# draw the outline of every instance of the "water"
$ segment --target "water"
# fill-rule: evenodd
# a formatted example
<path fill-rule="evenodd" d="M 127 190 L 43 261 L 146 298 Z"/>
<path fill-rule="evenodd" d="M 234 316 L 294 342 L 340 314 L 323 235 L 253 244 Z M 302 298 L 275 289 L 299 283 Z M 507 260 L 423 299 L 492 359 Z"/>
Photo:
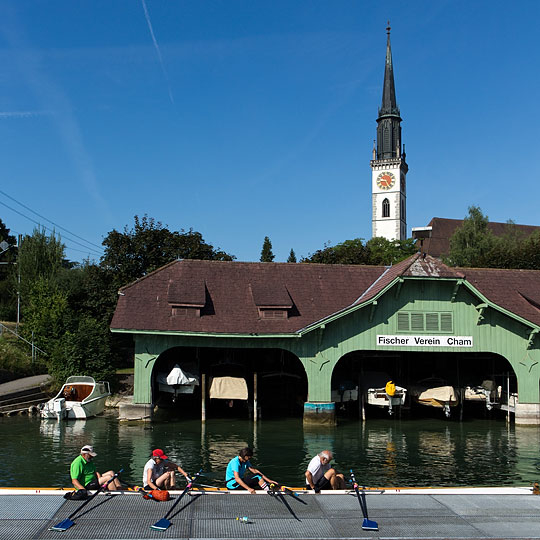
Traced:
<path fill-rule="evenodd" d="M 156 422 L 148 425 L 120 423 L 113 414 L 84 421 L 54 422 L 25 417 L 0 418 L 0 486 L 5 487 L 70 487 L 69 466 L 84 444 L 93 444 L 98 455 L 95 461 L 98 471 L 124 468 L 123 478 L 133 484 L 141 484 L 144 464 L 155 447 L 162 448 L 171 460 L 178 461 L 186 471 L 193 474 L 202 468 L 208 475 L 204 482 L 210 485 L 222 485 L 227 463 L 241 447 L 248 445 L 255 449 L 254 465 L 272 479 L 290 486 L 304 485 L 304 472 L 311 457 L 323 449 L 334 450 L 336 467 L 347 475 L 352 468 L 359 483 L 371 486 L 477 486 L 530 485 L 540 478 L 540 428 L 508 425 L 503 421 L 476 420 L 461 422 L 430 419 L 400 421 L 396 419 L 370 420 L 364 424 L 357 421 L 342 422 L 336 427 L 304 428 L 300 419 L 262 420 L 256 427 L 248 420 L 209 420 L 203 428 L 199 420 Z"/>

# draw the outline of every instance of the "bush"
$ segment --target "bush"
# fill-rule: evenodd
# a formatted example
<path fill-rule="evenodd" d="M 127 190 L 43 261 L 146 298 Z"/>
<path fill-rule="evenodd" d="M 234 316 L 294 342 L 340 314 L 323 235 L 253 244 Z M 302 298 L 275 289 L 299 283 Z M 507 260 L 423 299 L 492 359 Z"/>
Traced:
<path fill-rule="evenodd" d="M 98 380 L 105 380 L 114 383 L 115 375 L 115 362 L 111 348 L 111 339 L 107 324 L 90 317 L 84 317 L 79 321 L 77 329 L 72 332 L 66 332 L 52 353 L 49 366 L 50 372 L 57 380 L 62 381 L 72 375 L 86 375 L 91 376 Z"/>
<path fill-rule="evenodd" d="M 16 338 L 0 337 L 0 383 L 7 382 L 18 378 L 40 374 L 47 373 L 47 369 L 44 363 L 40 359 L 32 363 L 31 353 L 28 345 L 21 342 L 16 341 Z"/>

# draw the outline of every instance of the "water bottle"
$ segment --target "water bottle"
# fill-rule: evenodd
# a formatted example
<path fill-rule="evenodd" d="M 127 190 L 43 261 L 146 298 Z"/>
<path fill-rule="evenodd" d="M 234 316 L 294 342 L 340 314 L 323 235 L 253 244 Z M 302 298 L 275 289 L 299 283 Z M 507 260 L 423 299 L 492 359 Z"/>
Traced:
<path fill-rule="evenodd" d="M 240 522 L 240 523 L 244 523 L 247 524 L 252 523 L 249 519 L 248 517 L 244 516 L 242 517 L 236 517 L 236 520 Z"/>

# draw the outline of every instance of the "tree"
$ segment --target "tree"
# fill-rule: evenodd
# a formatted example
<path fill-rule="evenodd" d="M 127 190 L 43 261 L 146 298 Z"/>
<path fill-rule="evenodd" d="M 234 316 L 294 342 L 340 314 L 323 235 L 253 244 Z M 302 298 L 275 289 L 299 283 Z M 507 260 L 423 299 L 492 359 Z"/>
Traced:
<path fill-rule="evenodd" d="M 335 246 L 331 246 L 325 245 L 324 249 L 318 251 L 306 258 L 300 262 L 331 264 L 359 264 L 386 265 L 394 264 L 412 255 L 417 251 L 413 240 L 409 239 L 402 241 L 390 241 L 384 238 L 378 237 L 374 237 L 364 244 L 363 239 L 359 238 L 351 240 L 347 240 Z"/>
<path fill-rule="evenodd" d="M 113 274 L 113 286 L 119 288 L 176 259 L 233 260 L 235 257 L 213 247 L 205 242 L 201 234 L 191 229 L 171 232 L 158 221 L 145 215 L 141 218 L 134 216 L 135 225 L 130 231 L 126 225 L 123 233 L 114 230 L 109 233 L 103 242 L 105 253 L 100 262 L 101 268 Z"/>
<path fill-rule="evenodd" d="M 275 257 L 272 251 L 272 245 L 270 240 L 268 236 L 265 236 L 261 252 L 260 262 L 271 262 L 273 261 Z"/>
<path fill-rule="evenodd" d="M 288 263 L 296 263 L 297 261 L 296 255 L 293 249 L 291 248 L 289 256 L 287 260 Z"/>
<path fill-rule="evenodd" d="M 0 218 L 0 243 L 5 242 L 7 243 L 8 247 L 4 249 L 0 249 L 1 254 L 0 259 L 1 263 L 11 263 L 15 262 L 16 254 L 16 238 L 10 234 L 10 228 L 9 230 Z M 0 267 L 0 279 L 5 279 L 9 271 L 9 268 L 7 264 L 2 264 Z"/>
<path fill-rule="evenodd" d="M 470 267 L 475 266 L 484 266 L 489 258 L 489 252 L 494 248 L 497 241 L 488 227 L 489 220 L 487 216 L 484 216 L 480 208 L 472 205 L 469 209 L 469 215 L 463 220 L 463 224 L 455 230 L 454 234 L 450 237 L 450 249 L 448 255 L 442 259 L 449 265 Z"/>
<path fill-rule="evenodd" d="M 390 240 L 380 237 L 375 237 L 366 242 L 367 264 L 378 265 L 393 265 L 409 257 L 418 251 L 415 242 L 412 238 L 404 240 Z"/>
<path fill-rule="evenodd" d="M 37 282 L 42 279 L 52 283 L 56 281 L 61 271 L 63 266 L 65 246 L 53 231 L 50 236 L 46 235 L 45 229 L 36 228 L 31 235 L 25 235 L 22 239 L 18 252 L 18 257 L 17 261 L 20 278 L 20 282 L 18 285 L 20 293 L 22 315 L 25 316 L 25 311 L 29 304 L 29 293 Z M 13 287 L 17 287 L 16 282 Z"/>
<path fill-rule="evenodd" d="M 306 258 L 302 259 L 302 262 L 318 263 L 323 264 L 366 264 L 367 258 L 366 249 L 362 239 L 358 238 L 353 240 L 347 240 L 335 246 L 330 246 L 326 243 L 323 249 L 311 254 Z"/>
<path fill-rule="evenodd" d="M 112 381 L 115 376 L 115 362 L 111 344 L 111 337 L 108 327 L 108 322 L 102 320 L 98 321 L 92 317 L 82 317 L 73 331 L 68 332 L 62 337 L 59 348 L 61 353 L 54 355 L 51 365 L 50 371 L 58 380 L 63 381 L 70 375 L 89 375 L 98 380 Z"/>
<path fill-rule="evenodd" d="M 35 343 L 37 347 L 47 354 L 47 362 L 53 357 L 62 337 L 69 328 L 72 320 L 66 296 L 55 283 L 44 277 L 38 277 L 33 283 L 27 294 L 25 323 L 22 332 L 26 339 Z"/>
<path fill-rule="evenodd" d="M 14 320 L 16 313 L 16 288 L 12 277 L 15 273 L 15 264 L 17 255 L 16 240 L 14 236 L 10 235 L 10 231 L 0 218 L 0 244 L 5 241 L 9 247 L 4 249 L 0 248 L 0 316 L 0 320 Z"/>

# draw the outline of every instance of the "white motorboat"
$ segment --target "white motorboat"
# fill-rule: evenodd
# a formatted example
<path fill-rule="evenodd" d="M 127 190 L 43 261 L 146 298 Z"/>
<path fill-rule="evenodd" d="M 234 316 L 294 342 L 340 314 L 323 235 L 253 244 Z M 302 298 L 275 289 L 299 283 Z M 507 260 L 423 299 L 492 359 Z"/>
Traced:
<path fill-rule="evenodd" d="M 465 387 L 463 398 L 465 401 L 476 402 L 484 402 L 486 406 L 487 410 L 491 410 L 494 406 L 500 405 L 502 390 L 501 386 L 497 387 L 495 381 L 487 379 L 483 381 L 481 385 L 477 386 L 469 386 Z"/>
<path fill-rule="evenodd" d="M 42 405 L 40 412 L 41 418 L 61 420 L 65 418 L 72 419 L 86 419 L 97 415 L 103 412 L 105 407 L 106 398 L 111 395 L 109 383 L 104 381 L 96 382 L 92 377 L 86 376 L 70 376 L 66 381 L 57 395 L 47 402 Z"/>
<path fill-rule="evenodd" d="M 407 390 L 404 388 L 397 385 L 393 385 L 392 381 L 388 381 L 385 387 L 377 388 L 368 388 L 366 401 L 368 405 L 372 405 L 380 407 L 387 407 L 389 415 L 393 415 L 393 407 L 403 406 L 405 402 Z"/>
<path fill-rule="evenodd" d="M 364 373 L 362 381 L 365 403 L 372 406 L 388 409 L 388 414 L 392 416 L 395 407 L 400 407 L 405 404 L 407 389 L 398 385 L 394 384 L 389 375 L 384 372 L 369 371 Z"/>

